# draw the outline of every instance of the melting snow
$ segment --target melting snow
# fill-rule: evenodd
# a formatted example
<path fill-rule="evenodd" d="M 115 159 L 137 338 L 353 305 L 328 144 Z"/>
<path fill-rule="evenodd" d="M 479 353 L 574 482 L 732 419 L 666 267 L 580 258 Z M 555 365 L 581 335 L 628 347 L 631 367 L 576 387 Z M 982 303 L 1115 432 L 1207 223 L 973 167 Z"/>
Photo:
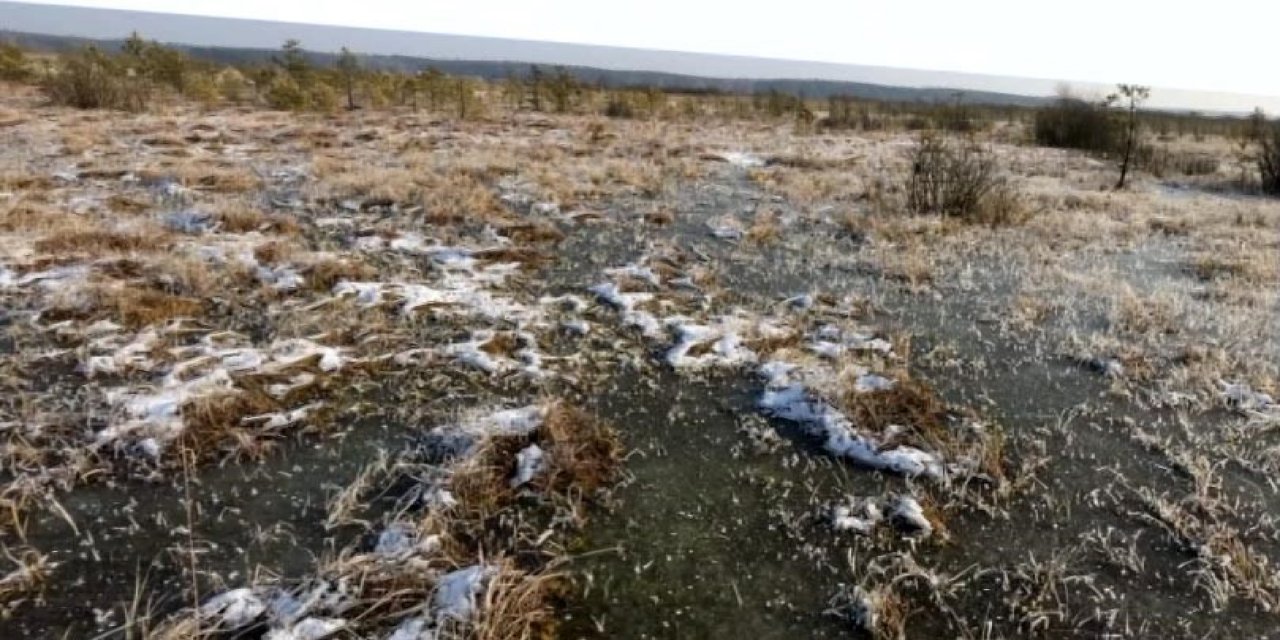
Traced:
<path fill-rule="evenodd" d="M 322 640 L 330 637 L 346 627 L 346 621 L 339 619 L 310 617 L 302 620 L 295 624 L 285 628 L 271 630 L 265 635 L 265 640 Z"/>
<path fill-rule="evenodd" d="M 517 453 L 516 460 L 517 465 L 515 475 L 510 481 L 510 487 L 516 488 L 531 482 L 534 477 L 543 470 L 545 466 L 543 450 L 537 444 L 531 444 Z"/>
<path fill-rule="evenodd" d="M 474 565 L 466 568 L 457 570 L 443 576 L 438 584 L 433 601 L 434 610 L 438 618 L 468 621 L 477 609 L 476 599 L 484 587 L 484 582 L 492 570 L 482 565 Z"/>
<path fill-rule="evenodd" d="M 220 594 L 211 598 L 201 606 L 199 612 L 202 619 L 216 619 L 219 628 L 231 630 L 246 626 L 253 622 L 267 610 L 266 605 L 252 589 L 246 588 L 238 588 Z"/>

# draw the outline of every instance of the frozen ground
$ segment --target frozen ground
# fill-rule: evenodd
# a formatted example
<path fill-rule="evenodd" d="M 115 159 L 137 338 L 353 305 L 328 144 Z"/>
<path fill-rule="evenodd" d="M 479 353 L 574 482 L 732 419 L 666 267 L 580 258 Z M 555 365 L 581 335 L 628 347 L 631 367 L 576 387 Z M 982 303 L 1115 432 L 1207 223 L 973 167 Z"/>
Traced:
<path fill-rule="evenodd" d="M 900 213 L 908 136 L 804 134 L 746 123 L 682 123 L 531 118 L 455 124 L 404 111 L 319 117 L 225 110 L 128 116 L 43 109 L 16 97 L 7 105 L 23 122 L 0 130 L 0 327 L 3 541 L 0 635 L 20 637 L 380 637 L 487 636 L 516 618 L 566 637 L 897 637 L 1273 637 L 1280 591 L 1275 473 L 1280 470 L 1277 301 L 1280 206 L 1265 200 L 1170 187 L 1144 176 L 1126 193 L 1105 192 L 1110 168 L 1078 155 L 1002 143 L 994 146 L 1034 216 L 1018 227 L 984 228 Z M 518 607 L 561 572 L 571 578 L 552 614 Z M 625 451 L 621 484 L 606 497 L 607 430 L 611 424 Z"/>

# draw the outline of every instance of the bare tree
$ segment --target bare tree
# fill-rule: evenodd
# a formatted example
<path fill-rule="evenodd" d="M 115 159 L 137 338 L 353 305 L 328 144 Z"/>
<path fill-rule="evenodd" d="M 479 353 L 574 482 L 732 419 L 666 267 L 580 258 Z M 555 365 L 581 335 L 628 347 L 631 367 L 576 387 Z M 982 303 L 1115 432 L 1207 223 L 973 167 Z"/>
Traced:
<path fill-rule="evenodd" d="M 360 69 L 360 65 L 356 56 L 347 47 L 342 47 L 336 65 L 338 70 L 342 77 L 345 87 L 347 98 L 347 109 L 352 110 L 357 109 L 354 98 L 354 91 L 355 81 Z"/>
<path fill-rule="evenodd" d="M 1108 96 L 1108 103 L 1119 103 L 1126 111 L 1126 121 L 1124 131 L 1120 172 L 1120 176 L 1115 188 L 1119 190 L 1124 188 L 1137 144 L 1138 136 L 1138 119 L 1137 115 L 1140 105 L 1150 97 L 1150 87 L 1131 84 L 1118 84 L 1118 93 Z"/>

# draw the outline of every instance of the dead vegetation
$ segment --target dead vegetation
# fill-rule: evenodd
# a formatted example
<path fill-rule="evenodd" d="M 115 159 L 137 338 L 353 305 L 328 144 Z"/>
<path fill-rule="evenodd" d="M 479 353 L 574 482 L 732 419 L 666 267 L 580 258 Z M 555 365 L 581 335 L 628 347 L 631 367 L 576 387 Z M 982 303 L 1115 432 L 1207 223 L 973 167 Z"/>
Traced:
<path fill-rule="evenodd" d="M 152 233 L 97 230 L 85 230 L 58 234 L 41 239 L 34 244 L 34 248 L 37 252 L 62 256 L 73 254 L 88 254 L 94 258 L 110 253 L 127 254 L 131 253 L 160 251 L 170 245 L 171 241 L 163 235 Z"/>
<path fill-rule="evenodd" d="M 51 109 L 62 130 L 45 132 L 26 106 L 10 128 L 65 154 L 1 171 L 0 228 L 5 232 L 0 290 L 15 310 L 0 347 L 15 379 L 58 378 L 57 396 L 25 386 L 5 408 L 0 533 L 14 536 L 76 486 L 138 472 L 163 481 L 179 453 L 200 463 L 259 464 L 292 454 L 290 434 L 331 434 L 382 403 L 453 407 L 450 398 L 512 397 L 594 385 L 622 365 L 647 375 L 652 346 L 635 341 L 638 327 L 608 328 L 611 310 L 568 298 L 521 320 L 540 296 L 582 296 L 585 284 L 556 273 L 556 267 L 617 263 L 680 245 L 642 273 L 618 281 L 622 292 L 656 295 L 634 308 L 666 318 L 685 313 L 699 320 L 741 304 L 747 314 L 782 314 L 776 300 L 741 284 L 762 270 L 789 287 L 848 288 L 864 300 L 855 310 L 834 296 L 814 295 L 814 322 L 879 321 L 910 305 L 945 308 L 941 322 L 984 346 L 1018 337 L 1023 366 L 1068 354 L 1107 374 L 1107 398 L 1132 397 L 1158 407 L 1173 403 L 1209 432 L 1219 428 L 1198 413 L 1219 408 L 1218 380 L 1245 380 L 1260 392 L 1275 392 L 1273 309 L 1276 276 L 1275 205 L 1190 189 L 1166 191 L 1155 167 L 1217 185 L 1229 169 L 1203 161 L 1206 149 L 1176 138 L 1125 193 L 1104 192 L 1108 170 L 1084 156 L 1013 144 L 1027 133 L 1023 122 L 939 149 L 907 157 L 898 113 L 881 128 L 843 136 L 709 119 L 611 121 L 606 132 L 573 115 L 449 121 L 407 109 L 324 116 L 176 106 L 162 113 L 76 117 Z M 883 450 L 910 445 L 968 465 L 963 471 L 992 481 L 942 491 L 908 480 L 939 543 L 885 535 L 869 544 L 910 546 L 915 558 L 866 556 L 833 610 L 879 638 L 907 637 L 915 620 L 941 618 L 968 637 L 1113 633 L 1114 602 L 1099 594 L 1143 588 L 1160 558 L 1129 531 L 1086 538 L 1088 557 L 1069 549 L 993 562 L 988 554 L 968 571 L 975 520 L 1029 547 L 1045 524 L 1095 516 L 1052 475 L 1015 474 L 1010 463 L 1063 458 L 1051 472 L 1132 463 L 1108 448 L 1071 446 L 1098 435 L 1084 428 L 1046 446 L 1039 425 L 1006 433 L 945 405 L 930 385 L 874 357 L 862 362 L 895 379 L 892 390 L 828 395 L 860 430 L 884 436 Z M 556 602 L 573 595 L 558 562 L 597 496 L 618 478 L 619 436 L 593 416 L 559 403 L 532 434 L 486 441 L 447 476 L 395 457 L 377 461 L 330 501 L 326 522 L 333 537 L 361 529 L 363 541 L 316 564 L 319 580 L 357 585 L 349 633 L 382 636 L 427 609 L 443 576 L 473 565 L 492 567 L 467 637 L 526 638 L 553 632 Z M 1234 514 L 1240 504 L 1208 490 L 1185 497 L 1163 489 L 1138 495 L 1133 521 L 1176 541 L 1183 564 L 1166 577 L 1216 609 L 1278 606 L 1271 550 Z M 203 343 L 252 349 L 302 336 L 349 351 L 361 364 L 335 374 L 322 368 L 319 354 L 266 375 L 233 372 L 230 393 L 200 394 L 181 402 L 182 435 L 154 461 L 138 461 L 139 442 L 94 446 L 103 418 L 126 410 L 105 402 L 107 390 L 162 390 L 172 366 Z M 1269 418 L 1252 415 L 1231 443 L 1201 442 L 1207 455 L 1224 452 L 1259 469 L 1276 469 Z M 419 541 L 438 534 L 439 555 L 380 557 L 369 538 L 391 525 L 407 525 Z M 757 355 L 805 352 L 807 331 L 790 324 L 743 340 Z M 61 578 L 42 555 L 13 551 L 14 568 L 32 568 L 14 581 L 18 600 Z M 476 348 L 501 364 L 493 375 L 438 347 L 478 328 L 495 336 Z M 938 359 L 975 387 L 1007 353 L 960 357 L 938 348 Z M 116 139 L 144 148 L 142 161 L 108 156 L 67 169 L 74 155 L 107 148 Z M 702 237 L 702 221 L 728 208 L 741 224 L 733 241 Z M 180 211 L 210 212 L 208 228 L 163 232 L 152 223 Z M 765 149 L 754 167 L 698 159 L 702 149 Z M 369 507 L 412 475 L 420 502 L 397 501 L 394 517 Z M 519 456 L 535 444 L 544 456 L 541 472 L 514 488 Z M 121 355 L 120 370 L 89 375 L 79 371 L 89 354 Z M 1088 573 L 1096 559 L 1133 574 L 1132 584 Z M 174 638 L 217 633 L 186 617 L 170 628 Z M 519 359 L 530 344 L 545 350 L 545 378 Z M 581 254 L 581 234 L 597 233 L 610 255 Z M 303 595 L 308 586 L 291 576 L 259 582 Z M 436 488 L 449 488 L 460 504 L 423 506 Z M 993 594 L 994 611 L 965 601 L 965 593 Z M 445 265 L 431 252 L 454 247 L 466 258 Z M 397 387 L 415 389 L 412 403 L 378 395 Z M 288 413 L 313 403 L 330 403 L 295 423 Z M 788 452 L 786 465 L 813 465 L 804 451 Z M 1160 465 L 1202 467 L 1160 452 Z M 718 353 L 709 341 L 688 351 L 694 357 Z M 123 349 L 151 328 L 161 337 Z M 245 355 L 218 350 L 204 362 Z M 814 489 L 796 484 L 784 500 Z M 1044 388 L 1044 399 L 1075 391 Z M 999 623 L 980 629 L 977 612 Z"/>

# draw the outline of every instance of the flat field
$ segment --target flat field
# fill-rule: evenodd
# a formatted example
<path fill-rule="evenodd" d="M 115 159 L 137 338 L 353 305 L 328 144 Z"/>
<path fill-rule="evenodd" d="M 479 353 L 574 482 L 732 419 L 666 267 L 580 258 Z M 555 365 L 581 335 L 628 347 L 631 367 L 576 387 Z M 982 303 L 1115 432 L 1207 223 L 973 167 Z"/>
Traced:
<path fill-rule="evenodd" d="M 1280 202 L 1240 192 L 1232 161 L 1179 181 L 1140 172 L 1126 190 L 1114 191 L 1115 166 L 1079 153 L 1033 147 L 1021 123 L 1002 124 L 976 135 L 1003 181 L 1001 215 L 989 224 L 907 212 L 916 136 L 905 132 L 797 132 L 789 122 L 612 119 L 518 113 L 462 122 L 404 109 L 326 115 L 175 106 L 138 114 L 47 108 L 34 93 L 16 89 L 0 100 L 0 638 L 66 638 L 825 638 L 1127 638 L 1280 637 L 1280 404 Z M 1171 138 L 1169 149 L 1232 158 L 1229 141 Z"/>

